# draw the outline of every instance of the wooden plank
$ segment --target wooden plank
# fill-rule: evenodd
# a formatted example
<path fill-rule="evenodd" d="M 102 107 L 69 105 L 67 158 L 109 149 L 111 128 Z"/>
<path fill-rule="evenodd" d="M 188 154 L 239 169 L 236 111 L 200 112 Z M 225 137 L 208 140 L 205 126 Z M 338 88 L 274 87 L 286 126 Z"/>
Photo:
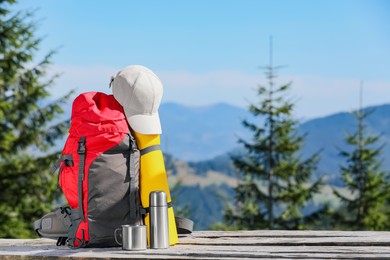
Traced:
<path fill-rule="evenodd" d="M 192 236 L 189 236 L 181 239 L 180 244 L 197 245 L 248 245 L 252 246 L 275 245 L 281 246 L 288 245 L 300 246 L 303 245 L 312 246 L 316 245 L 329 246 L 341 246 L 345 245 L 350 246 L 386 246 L 390 245 L 390 232 L 341 232 L 338 234 L 334 232 L 307 232 L 302 231 L 294 232 L 295 231 L 285 232 L 262 231 L 260 232 L 216 232 L 196 233 Z"/>
<path fill-rule="evenodd" d="M 57 247 L 54 240 L 44 239 L 33 239 L 29 240 L 19 239 L 0 239 L 0 259 L 79 259 L 121 259 L 125 258 L 140 259 L 272 259 L 381 259 L 390 258 L 390 232 L 345 232 L 323 231 L 241 231 L 233 232 L 205 231 L 203 232 L 195 232 L 190 236 L 179 238 L 179 244 L 167 249 L 157 250 L 150 249 L 143 251 L 125 251 L 120 248 L 86 248 L 74 250 L 64 247 Z"/>
<path fill-rule="evenodd" d="M 294 259 L 311 258 L 334 259 L 340 258 L 344 259 L 363 258 L 367 259 L 372 258 L 379 258 L 390 257 L 390 250 L 386 247 L 372 247 L 366 248 L 344 247 L 273 247 L 266 246 L 262 247 L 228 247 L 224 246 L 220 247 L 210 246 L 203 247 L 195 246 L 175 246 L 165 250 L 153 250 L 149 249 L 145 251 L 124 251 L 119 248 L 80 249 L 74 250 L 63 248 L 59 249 L 53 245 L 44 247 L 45 246 L 29 246 L 23 247 L 23 251 L 19 248 L 8 249 L 7 255 L 15 257 L 9 259 L 26 259 L 26 256 L 35 257 L 50 257 L 53 259 L 60 259 L 65 257 L 69 257 L 75 259 L 100 259 L 104 258 L 117 259 L 130 257 L 140 259 L 174 259 L 178 258 L 187 259 L 226 259 L 277 258 L 287 258 Z M 2 249 L 0 254 L 5 253 Z"/>
<path fill-rule="evenodd" d="M 386 231 L 309 231 L 311 230 L 298 231 L 290 230 L 292 231 L 280 230 L 250 230 L 246 231 L 197 231 L 193 233 L 193 236 L 198 237 L 369 237 L 386 236 L 390 237 L 390 232 Z"/>

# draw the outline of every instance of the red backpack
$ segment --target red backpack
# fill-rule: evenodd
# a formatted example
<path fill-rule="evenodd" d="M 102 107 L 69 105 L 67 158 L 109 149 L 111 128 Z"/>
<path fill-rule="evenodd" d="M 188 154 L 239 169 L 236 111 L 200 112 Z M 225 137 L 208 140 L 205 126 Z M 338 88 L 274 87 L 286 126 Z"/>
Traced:
<path fill-rule="evenodd" d="M 95 247 L 104 246 L 116 246 L 114 238 L 114 230 L 124 224 L 142 224 L 141 208 L 139 193 L 139 160 L 140 154 L 130 130 L 121 105 L 112 96 L 97 92 L 89 92 L 80 95 L 74 100 L 72 108 L 71 124 L 68 137 L 62 152 L 61 158 L 56 164 L 55 168 L 59 167 L 59 184 L 69 204 L 70 208 L 63 209 L 64 216 L 69 218 L 71 224 L 68 230 L 67 241 L 69 246 L 76 247 L 91 246 Z"/>
<path fill-rule="evenodd" d="M 136 142 L 132 135 L 122 107 L 112 95 L 96 92 L 88 92 L 78 96 L 73 102 L 70 129 L 61 157 L 51 169 L 53 173 L 59 169 L 59 184 L 69 205 L 47 214 L 33 224 L 35 230 L 39 236 L 58 239 L 56 245 L 67 245 L 73 248 L 86 247 L 103 247 L 118 246 L 114 237 L 114 230 L 122 225 L 138 225 L 143 224 L 143 218 L 148 210 L 141 205 L 139 189 L 139 178 L 140 156 L 159 148 L 154 146 L 147 147 L 140 152 L 137 147 Z M 193 222 L 188 219 L 175 217 L 176 225 L 179 234 L 187 234 L 192 232 Z"/>

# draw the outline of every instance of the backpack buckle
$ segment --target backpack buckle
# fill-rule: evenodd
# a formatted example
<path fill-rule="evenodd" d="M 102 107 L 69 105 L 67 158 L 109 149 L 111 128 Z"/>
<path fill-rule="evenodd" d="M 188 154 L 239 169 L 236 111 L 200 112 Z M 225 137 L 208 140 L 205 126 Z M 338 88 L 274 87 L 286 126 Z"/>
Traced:
<path fill-rule="evenodd" d="M 85 143 L 85 137 L 81 137 L 78 142 L 78 151 L 77 149 L 78 154 L 85 154 L 86 150 Z"/>

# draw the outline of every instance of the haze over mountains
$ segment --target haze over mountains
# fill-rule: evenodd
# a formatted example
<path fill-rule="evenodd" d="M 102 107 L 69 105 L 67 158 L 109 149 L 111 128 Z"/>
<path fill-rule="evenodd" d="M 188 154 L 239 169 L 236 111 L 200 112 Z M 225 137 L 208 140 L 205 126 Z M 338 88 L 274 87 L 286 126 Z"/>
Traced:
<path fill-rule="evenodd" d="M 237 136 L 248 136 L 248 132 L 242 127 L 241 120 L 248 117 L 249 113 L 244 109 L 223 103 L 202 107 L 190 107 L 173 103 L 166 103 L 161 105 L 159 111 L 163 132 L 161 140 L 165 152 L 171 154 L 177 158 L 189 161 L 198 161 L 212 158 L 218 155 L 223 154 L 237 146 Z"/>

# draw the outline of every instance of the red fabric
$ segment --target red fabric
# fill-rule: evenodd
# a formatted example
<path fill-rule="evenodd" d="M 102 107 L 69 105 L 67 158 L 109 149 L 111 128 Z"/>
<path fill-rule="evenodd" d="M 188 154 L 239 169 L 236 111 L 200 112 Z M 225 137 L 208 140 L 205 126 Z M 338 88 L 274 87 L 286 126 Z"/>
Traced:
<path fill-rule="evenodd" d="M 86 151 L 83 186 L 83 210 L 85 221 L 80 223 L 75 237 L 82 240 L 84 235 L 84 240 L 89 241 L 88 222 L 88 170 L 91 164 L 99 155 L 120 143 L 126 134 L 130 132 L 128 124 L 124 114 L 122 106 L 114 99 L 113 95 L 108 95 L 98 92 L 88 92 L 78 96 L 73 102 L 71 124 L 69 131 L 70 134 L 65 144 L 62 154 L 72 154 L 74 166 L 62 167 L 60 174 L 60 185 L 67 200 L 70 206 L 74 209 L 78 209 L 78 179 L 79 167 L 78 142 L 80 137 L 86 136 Z"/>
<path fill-rule="evenodd" d="M 124 114 L 122 106 L 116 101 L 113 95 L 108 95 L 98 92 L 88 92 L 78 96 L 73 103 L 72 109 L 71 126 L 69 132 L 70 134 L 78 137 L 85 136 L 92 136 L 104 133 L 128 133 L 129 129 L 127 121 Z"/>

